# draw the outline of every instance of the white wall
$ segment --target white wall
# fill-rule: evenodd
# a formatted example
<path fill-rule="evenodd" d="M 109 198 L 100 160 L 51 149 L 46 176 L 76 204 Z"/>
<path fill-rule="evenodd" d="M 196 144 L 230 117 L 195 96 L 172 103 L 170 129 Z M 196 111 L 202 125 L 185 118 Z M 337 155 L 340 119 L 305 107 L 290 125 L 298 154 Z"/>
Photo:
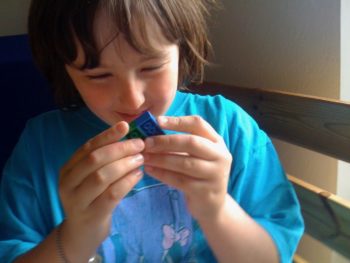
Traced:
<path fill-rule="evenodd" d="M 350 102 L 350 29 L 350 0 L 341 0 L 341 58 L 340 95 L 340 99 L 345 101 Z M 338 195 L 350 201 L 350 182 L 349 178 L 350 174 L 350 164 L 345 162 L 340 161 L 338 164 L 338 170 L 337 191 Z M 336 254 L 333 254 L 333 262 L 337 263 L 341 263 L 350 262 Z"/>
<path fill-rule="evenodd" d="M 330 88 L 339 86 L 339 52 L 340 40 L 339 1 L 331 0 L 267 0 L 263 1 L 253 0 L 222 0 L 225 8 L 215 20 L 213 36 L 213 43 L 216 49 L 217 61 L 222 67 L 209 71 L 208 78 L 213 79 L 223 79 L 227 82 L 233 82 L 239 85 L 294 90 L 298 92 L 335 98 L 339 97 L 339 90 Z"/>
<path fill-rule="evenodd" d="M 274 89 L 301 93 L 338 99 L 343 91 L 340 89 L 341 65 L 341 29 L 340 24 L 341 0 L 222 0 L 224 9 L 220 11 L 211 24 L 216 66 L 207 71 L 207 79 L 241 86 Z M 340 181 L 336 179 L 340 167 L 337 160 L 276 140 L 273 140 L 280 155 L 281 159 L 288 173 L 299 177 L 329 191 L 337 193 Z M 340 262 L 340 257 L 334 256 L 332 252 L 316 241 L 305 235 L 302 241 L 298 252 L 311 262 L 325 263 L 332 262 Z M 350 76 L 348 69 L 342 76 Z M 350 0 L 342 0 L 348 3 Z M 348 185 L 346 190 L 350 192 Z"/>
<path fill-rule="evenodd" d="M 0 36 L 15 35 L 22 34 L 26 32 L 26 26 L 27 14 L 30 2 L 30 0 L 0 0 Z"/>
<path fill-rule="evenodd" d="M 350 0 L 342 0 L 341 3 L 341 91 L 340 98 L 350 102 L 350 45 Z"/>
<path fill-rule="evenodd" d="M 341 66 L 341 82 L 340 99 L 345 101 L 350 102 L 350 0 L 342 0 L 341 3 Z M 338 188 L 338 192 L 341 196 L 350 200 L 350 184 L 349 180 L 350 170 L 350 163 L 340 162 L 338 168 L 339 172 L 337 188 Z"/>

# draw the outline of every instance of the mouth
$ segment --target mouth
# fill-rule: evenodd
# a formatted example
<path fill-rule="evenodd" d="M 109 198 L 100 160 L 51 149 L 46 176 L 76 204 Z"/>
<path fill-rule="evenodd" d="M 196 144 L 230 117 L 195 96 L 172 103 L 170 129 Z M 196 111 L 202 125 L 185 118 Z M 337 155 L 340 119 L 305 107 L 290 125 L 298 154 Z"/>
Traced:
<path fill-rule="evenodd" d="M 131 122 L 137 118 L 145 112 L 147 110 L 145 110 L 141 112 L 136 114 L 130 114 L 126 113 L 116 112 L 119 117 L 123 120 L 129 123 Z"/>

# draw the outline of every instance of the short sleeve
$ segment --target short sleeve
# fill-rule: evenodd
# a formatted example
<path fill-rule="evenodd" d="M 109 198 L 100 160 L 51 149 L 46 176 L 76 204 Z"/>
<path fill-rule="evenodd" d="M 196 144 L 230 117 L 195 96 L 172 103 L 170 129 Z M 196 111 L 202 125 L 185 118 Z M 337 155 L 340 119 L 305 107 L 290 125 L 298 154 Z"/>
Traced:
<path fill-rule="evenodd" d="M 239 172 L 236 176 L 238 178 L 235 185 L 232 190 L 238 201 L 247 213 L 270 234 L 278 250 L 280 258 L 280 262 L 291 262 L 296 249 L 304 230 L 304 225 L 299 203 L 293 187 L 287 178 L 279 160 L 278 156 L 271 141 L 266 137 L 266 143 L 260 144 L 256 147 L 252 148 Z"/>
<path fill-rule="evenodd" d="M 40 157 L 39 150 L 40 146 L 35 146 L 36 142 L 30 134 L 30 130 L 27 125 L 4 168 L 1 180 L 0 197 L 0 262 L 5 263 L 12 262 L 15 258 L 31 249 L 40 243 L 46 236 L 50 228 L 47 218 L 45 218 L 46 213 L 42 207 L 43 203 L 42 196 L 38 196 L 41 192 L 50 191 L 50 189 L 45 189 L 45 181 L 39 176 L 41 168 L 38 167 Z M 38 186 L 38 183 L 42 184 L 39 192 L 35 190 Z"/>

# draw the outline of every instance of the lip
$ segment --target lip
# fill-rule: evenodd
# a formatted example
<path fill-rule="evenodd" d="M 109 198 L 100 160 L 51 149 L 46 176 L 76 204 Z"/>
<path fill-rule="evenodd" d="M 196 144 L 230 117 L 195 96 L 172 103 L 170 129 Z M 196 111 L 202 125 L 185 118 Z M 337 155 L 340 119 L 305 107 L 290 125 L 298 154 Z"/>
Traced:
<path fill-rule="evenodd" d="M 145 110 L 137 114 L 130 114 L 118 112 L 116 112 L 119 117 L 123 120 L 129 123 L 136 119 L 137 118 L 145 112 L 147 111 Z"/>

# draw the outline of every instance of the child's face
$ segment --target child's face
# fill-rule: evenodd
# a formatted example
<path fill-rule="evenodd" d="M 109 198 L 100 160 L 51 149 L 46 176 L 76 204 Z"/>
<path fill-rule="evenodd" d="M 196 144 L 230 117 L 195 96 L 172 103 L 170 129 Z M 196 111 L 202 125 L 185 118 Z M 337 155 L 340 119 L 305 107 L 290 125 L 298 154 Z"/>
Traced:
<path fill-rule="evenodd" d="M 83 64 L 84 60 L 82 49 L 78 43 L 78 56 L 72 65 L 66 65 L 66 69 L 82 98 L 91 111 L 95 113 L 98 117 L 108 124 L 112 125 L 119 121 L 123 120 L 130 122 L 142 113 L 148 110 L 157 116 L 165 113 L 173 101 L 178 85 L 179 47 L 175 44 L 167 43 L 154 26 L 150 27 L 150 33 L 154 35 L 153 39 L 156 46 L 161 52 L 161 57 L 147 57 L 138 52 L 130 46 L 120 33 L 113 41 L 106 45 L 116 32 L 111 29 L 113 27 L 105 17 L 101 14 L 96 17 L 95 29 L 98 45 L 102 50 L 100 64 L 97 68 L 92 69 L 80 70 L 79 66 Z"/>

